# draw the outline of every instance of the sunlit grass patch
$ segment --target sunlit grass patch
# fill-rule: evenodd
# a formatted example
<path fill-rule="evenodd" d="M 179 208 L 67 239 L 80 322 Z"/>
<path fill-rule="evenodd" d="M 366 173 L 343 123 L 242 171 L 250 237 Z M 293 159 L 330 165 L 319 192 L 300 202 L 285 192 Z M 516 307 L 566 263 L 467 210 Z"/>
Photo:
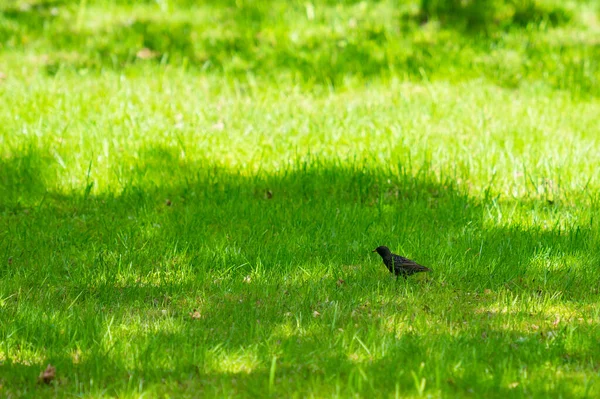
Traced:
<path fill-rule="evenodd" d="M 223 373 L 251 373 L 260 363 L 257 356 L 256 349 L 250 348 L 246 348 L 229 353 L 221 348 L 217 347 L 210 350 L 208 355 L 209 361 L 204 367 L 207 372 L 215 371 Z"/>

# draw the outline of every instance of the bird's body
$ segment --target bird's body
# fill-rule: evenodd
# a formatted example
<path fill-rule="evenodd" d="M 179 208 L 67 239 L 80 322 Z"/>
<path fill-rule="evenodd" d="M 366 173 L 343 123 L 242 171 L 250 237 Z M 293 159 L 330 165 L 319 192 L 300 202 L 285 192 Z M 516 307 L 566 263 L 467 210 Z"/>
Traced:
<path fill-rule="evenodd" d="M 428 272 L 430 269 L 402 256 L 392 253 L 387 246 L 380 246 L 372 252 L 376 252 L 383 258 L 383 262 L 390 272 L 397 276 L 401 276 L 405 278 L 415 273 L 422 272 Z"/>

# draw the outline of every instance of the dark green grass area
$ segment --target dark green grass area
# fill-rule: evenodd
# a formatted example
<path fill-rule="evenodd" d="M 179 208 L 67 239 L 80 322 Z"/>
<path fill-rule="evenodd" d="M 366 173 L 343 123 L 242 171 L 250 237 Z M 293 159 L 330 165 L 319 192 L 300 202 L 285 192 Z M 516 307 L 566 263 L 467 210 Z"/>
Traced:
<path fill-rule="evenodd" d="M 437 177 L 426 168 L 408 175 L 402 165 L 378 170 L 355 164 L 306 159 L 277 174 L 260 173 L 246 177 L 209 162 L 187 163 L 167 147 L 146 148 L 133 173 L 144 177 L 144 188 L 132 184 L 116 195 L 91 195 L 86 191 L 67 196 L 40 188 L 38 163 L 28 164 L 26 159 L 45 159 L 38 153 L 4 161 L 2 171 L 21 170 L 21 176 L 3 175 L 4 191 L 14 195 L 2 201 L 2 218 L 6 227 L 0 239 L 2 291 L 2 385 L 6 395 L 61 395 L 66 392 L 96 395 L 134 396 L 143 394 L 266 396 L 315 395 L 319 396 L 468 395 L 474 393 L 494 397 L 595 396 L 598 349 L 598 225 L 591 217 L 588 224 L 547 228 L 493 227 L 483 222 L 494 201 L 473 199 L 458 189 L 451 179 Z M 435 269 L 429 277 L 393 281 L 371 248 L 384 243 Z M 560 212 L 560 205 L 537 201 L 501 206 L 542 213 Z M 57 367 L 57 379 L 52 388 L 35 385 L 36 377 L 48 361 Z M 598 202 L 587 202 L 590 214 L 596 214 Z"/>

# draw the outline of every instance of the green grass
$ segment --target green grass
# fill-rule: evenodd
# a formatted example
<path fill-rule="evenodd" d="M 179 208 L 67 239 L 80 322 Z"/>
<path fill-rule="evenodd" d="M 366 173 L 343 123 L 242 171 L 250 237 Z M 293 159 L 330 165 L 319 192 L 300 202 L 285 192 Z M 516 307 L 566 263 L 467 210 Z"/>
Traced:
<path fill-rule="evenodd" d="M 0 246 L 0 397 L 513 397 L 596 397 L 600 395 L 600 223 L 600 150 L 598 62 L 599 7 L 593 2 L 530 2 L 531 7 L 498 8 L 482 29 L 472 8 L 446 19 L 442 8 L 422 26 L 419 3 L 365 2 L 148 2 L 103 1 L 11 2 L 0 15 Z M 372 249 L 382 244 L 433 269 L 432 273 L 394 281 Z M 56 367 L 56 377 L 48 386 L 37 381 L 48 362 Z"/>

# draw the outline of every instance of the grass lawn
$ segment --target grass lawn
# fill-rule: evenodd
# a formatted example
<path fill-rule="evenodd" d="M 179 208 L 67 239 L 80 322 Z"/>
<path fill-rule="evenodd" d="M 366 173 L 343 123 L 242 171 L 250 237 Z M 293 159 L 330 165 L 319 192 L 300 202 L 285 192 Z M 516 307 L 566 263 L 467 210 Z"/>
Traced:
<path fill-rule="evenodd" d="M 117 397 L 121 398 L 240 397 L 442 397 L 531 398 L 600 397 L 600 50 L 600 6 L 594 1 L 494 3 L 483 15 L 467 8 L 450 16 L 438 8 L 425 15 L 418 2 L 252 1 L 14 1 L 0 4 L 0 397 Z M 395 281 L 373 250 L 381 244 L 434 270 Z M 47 385 L 38 378 L 49 363 L 56 368 Z"/>

